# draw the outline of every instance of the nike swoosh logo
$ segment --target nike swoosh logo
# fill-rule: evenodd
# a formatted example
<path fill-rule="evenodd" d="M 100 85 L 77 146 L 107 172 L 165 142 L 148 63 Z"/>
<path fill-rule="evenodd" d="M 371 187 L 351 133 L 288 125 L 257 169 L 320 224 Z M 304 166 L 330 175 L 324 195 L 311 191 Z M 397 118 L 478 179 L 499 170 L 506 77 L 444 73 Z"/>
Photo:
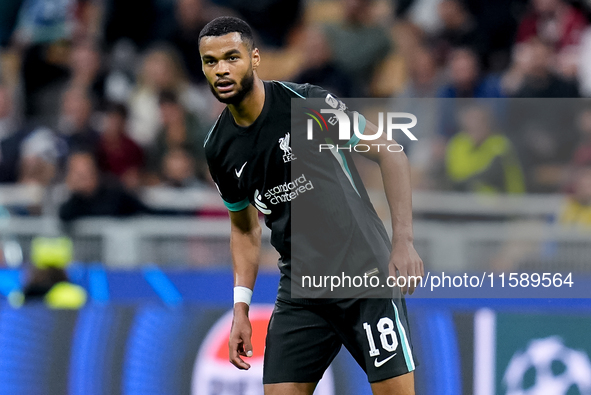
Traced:
<path fill-rule="evenodd" d="M 387 358 L 381 361 L 378 361 L 377 357 L 374 362 L 375 367 L 378 368 L 380 367 L 395 356 L 398 354 L 396 353 L 393 354 Z"/>
<path fill-rule="evenodd" d="M 236 175 L 239 179 L 241 176 L 242 172 L 244 168 L 247 163 L 248 162 L 245 162 L 240 169 L 241 170 L 235 170 Z"/>

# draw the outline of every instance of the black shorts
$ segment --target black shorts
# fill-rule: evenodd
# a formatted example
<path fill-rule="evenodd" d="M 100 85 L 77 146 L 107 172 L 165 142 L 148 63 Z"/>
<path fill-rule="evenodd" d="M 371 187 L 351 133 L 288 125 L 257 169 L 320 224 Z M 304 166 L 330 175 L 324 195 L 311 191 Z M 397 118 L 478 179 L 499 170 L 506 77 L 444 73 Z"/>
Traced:
<path fill-rule="evenodd" d="M 316 305 L 305 305 L 277 299 L 268 329 L 264 359 L 263 384 L 291 382 L 318 382 L 330 364 L 344 345 L 367 374 L 370 383 L 377 382 L 405 374 L 415 369 L 415 360 L 413 355 L 405 301 L 401 299 L 350 299 L 328 304 Z"/>

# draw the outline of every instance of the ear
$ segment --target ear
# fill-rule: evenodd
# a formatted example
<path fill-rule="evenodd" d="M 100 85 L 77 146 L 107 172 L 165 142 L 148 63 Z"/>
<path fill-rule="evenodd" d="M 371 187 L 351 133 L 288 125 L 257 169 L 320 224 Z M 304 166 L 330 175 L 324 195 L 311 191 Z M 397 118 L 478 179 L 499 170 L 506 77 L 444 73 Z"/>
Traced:
<path fill-rule="evenodd" d="M 253 70 L 256 70 L 258 67 L 260 63 L 260 55 L 259 50 L 258 48 L 254 48 L 251 55 L 251 59 L 253 67 Z"/>

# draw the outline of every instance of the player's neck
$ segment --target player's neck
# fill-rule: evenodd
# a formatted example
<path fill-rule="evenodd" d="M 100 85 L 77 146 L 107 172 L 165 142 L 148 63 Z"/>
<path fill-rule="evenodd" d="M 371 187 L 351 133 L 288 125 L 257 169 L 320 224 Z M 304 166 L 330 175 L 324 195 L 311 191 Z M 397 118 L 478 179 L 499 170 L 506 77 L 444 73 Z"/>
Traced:
<path fill-rule="evenodd" d="M 265 90 L 263 81 L 255 75 L 255 79 L 253 88 L 249 94 L 238 104 L 229 104 L 228 108 L 232 115 L 237 125 L 244 127 L 248 127 L 254 123 L 262 111 L 265 103 Z"/>

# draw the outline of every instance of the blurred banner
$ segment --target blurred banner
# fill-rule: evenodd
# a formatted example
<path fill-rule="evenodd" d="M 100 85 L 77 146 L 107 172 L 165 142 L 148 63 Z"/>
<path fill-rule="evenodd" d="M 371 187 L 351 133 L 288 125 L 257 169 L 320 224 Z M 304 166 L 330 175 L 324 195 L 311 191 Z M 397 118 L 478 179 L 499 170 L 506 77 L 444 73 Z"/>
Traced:
<path fill-rule="evenodd" d="M 0 303 L 0 394 L 97 395 L 181 394 L 202 395 L 262 395 L 262 360 L 266 331 L 274 300 L 278 281 L 278 275 L 262 273 L 257 281 L 251 312 L 254 352 L 250 371 L 239 371 L 228 362 L 227 344 L 231 322 L 232 277 L 229 270 L 207 271 L 162 271 L 155 267 L 134 271 L 106 271 L 100 266 L 83 267 L 73 266 L 69 271 L 71 278 L 89 291 L 90 302 L 79 311 L 56 311 L 33 303 L 14 310 L 4 299 Z M 444 395 L 539 394 L 543 395 L 590 394 L 591 344 L 588 334 L 591 323 L 591 306 L 582 299 L 418 299 L 411 296 L 407 300 L 415 349 L 419 364 L 416 372 L 417 394 Z M 372 394 L 365 375 L 344 347 L 319 385 L 316 395 L 359 395 Z M 19 271 L 0 271 L 0 293 L 6 295 L 19 286 Z"/>
<path fill-rule="evenodd" d="M 591 324 L 591 314 L 584 315 L 557 313 L 495 313 L 491 310 L 484 309 L 477 312 L 475 318 L 475 362 L 476 393 L 484 395 L 501 394 L 513 395 L 522 394 L 591 394 L 591 340 L 588 335 Z"/>

